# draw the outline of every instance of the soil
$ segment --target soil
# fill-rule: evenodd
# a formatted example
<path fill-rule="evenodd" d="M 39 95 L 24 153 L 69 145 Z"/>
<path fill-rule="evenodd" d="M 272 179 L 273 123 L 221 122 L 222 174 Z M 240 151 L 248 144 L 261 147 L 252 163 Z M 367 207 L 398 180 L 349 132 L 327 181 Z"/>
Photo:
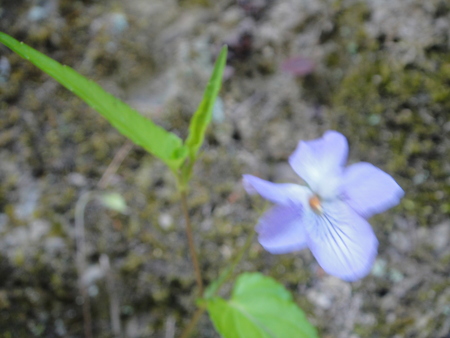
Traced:
<path fill-rule="evenodd" d="M 185 139 L 190 118 L 197 107 L 221 46 L 228 43 L 229 53 L 224 83 L 191 185 L 189 203 L 205 284 L 213 281 L 232 256 L 244 243 L 267 205 L 261 198 L 247 196 L 240 181 L 245 172 L 279 183 L 298 180 L 286 162 L 299 140 L 316 138 L 330 128 L 346 134 L 350 145 L 349 163 L 369 161 L 392 175 L 407 193 L 400 205 L 370 220 L 380 242 L 379 255 L 370 276 L 350 284 L 323 273 L 308 250 L 276 257 L 264 251 L 256 239 L 237 271 L 259 271 L 285 284 L 322 337 L 440 337 L 450 337 L 450 47 L 450 5 L 448 1 L 325 0 L 110 0 L 3 0 L 0 4 L 0 29 L 95 81 L 163 127 Z M 178 337 L 194 310 L 196 284 L 189 257 L 180 203 L 172 174 L 163 164 L 137 146 L 129 147 L 125 138 L 83 102 L 25 60 L 0 45 L 0 277 L 0 337 L 83 337 L 83 311 L 78 282 L 75 221 L 87 192 L 92 196 L 84 211 L 86 265 L 83 270 L 91 305 L 92 327 L 95 337 Z M 105 208 L 101 196 L 119 193 L 127 205 L 125 213 Z M 195 337 L 219 337 L 205 314 L 198 325 Z M 114 157 L 126 155 L 118 170 L 106 172 Z"/>

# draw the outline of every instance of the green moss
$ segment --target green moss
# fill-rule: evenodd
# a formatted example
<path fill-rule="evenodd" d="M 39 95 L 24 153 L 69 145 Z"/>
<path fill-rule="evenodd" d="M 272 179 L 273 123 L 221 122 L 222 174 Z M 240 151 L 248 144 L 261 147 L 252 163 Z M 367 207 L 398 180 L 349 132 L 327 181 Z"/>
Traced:
<path fill-rule="evenodd" d="M 210 0 L 178 0 L 178 1 L 181 6 L 188 7 L 198 6 L 203 7 L 210 7 L 212 4 Z"/>
<path fill-rule="evenodd" d="M 11 304 L 8 298 L 8 295 L 6 291 L 4 290 L 0 290 L 0 310 L 4 310 L 9 308 Z"/>
<path fill-rule="evenodd" d="M 146 259 L 144 256 L 133 253 L 130 253 L 126 258 L 125 262 L 122 266 L 122 271 L 125 272 L 134 272 L 140 268 L 144 263 Z"/>

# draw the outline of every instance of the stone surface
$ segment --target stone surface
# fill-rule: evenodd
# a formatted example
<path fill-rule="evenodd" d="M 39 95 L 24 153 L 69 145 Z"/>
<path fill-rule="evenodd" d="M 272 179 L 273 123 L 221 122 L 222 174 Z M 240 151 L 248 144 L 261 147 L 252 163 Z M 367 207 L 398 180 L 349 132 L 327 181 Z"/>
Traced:
<path fill-rule="evenodd" d="M 243 243 L 267 205 L 257 197 L 247 197 L 240 183 L 242 174 L 248 173 L 279 182 L 291 182 L 297 179 L 285 162 L 301 139 L 313 139 L 332 127 L 347 135 L 351 147 L 349 162 L 369 161 L 393 175 L 407 193 L 400 206 L 369 220 L 380 241 L 379 256 L 371 275 L 353 284 L 325 275 L 308 251 L 278 256 L 267 254 L 255 240 L 238 271 L 261 271 L 285 284 L 323 337 L 444 337 L 450 330 L 450 288 L 448 270 L 450 259 L 450 197 L 449 79 L 450 73 L 450 8 L 447 1 L 347 0 L 343 1 L 295 0 L 247 1 L 171 0 L 89 1 L 33 1 L 0 3 L 0 29 L 91 78 L 163 127 L 184 138 L 221 45 L 228 42 L 230 51 L 221 99 L 194 172 L 189 201 L 205 282 L 211 282 Z M 103 118 L 34 67 L 0 45 L 0 319 L 1 332 L 14 337 L 83 337 L 83 319 L 75 256 L 75 206 L 84 192 L 98 190 L 97 184 L 125 141 Z M 112 337 L 113 331 L 110 316 L 112 303 L 119 308 L 121 329 L 127 338 L 178 336 L 194 310 L 195 280 L 189 259 L 183 220 L 173 177 L 164 165 L 135 145 L 109 181 L 108 192 L 118 192 L 130 207 L 126 216 L 106 209 L 94 200 L 88 201 L 82 217 L 86 234 L 86 259 L 95 337 Z M 301 78 L 282 71 L 282 64 L 293 56 L 315 61 L 313 72 Z M 201 319 L 195 337 L 218 337 L 206 316 Z M 107 273 L 99 267 L 101 255 L 109 256 L 110 268 Z"/>

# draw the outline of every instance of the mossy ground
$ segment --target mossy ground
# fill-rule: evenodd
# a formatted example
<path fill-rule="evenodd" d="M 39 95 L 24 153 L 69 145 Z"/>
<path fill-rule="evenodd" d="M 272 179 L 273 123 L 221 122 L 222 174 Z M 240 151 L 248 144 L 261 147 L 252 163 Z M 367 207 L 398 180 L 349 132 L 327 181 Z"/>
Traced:
<path fill-rule="evenodd" d="M 450 164 L 450 82 L 449 32 L 441 28 L 450 26 L 450 9 L 445 1 L 410 2 L 385 13 L 375 2 L 353 1 L 254 1 L 236 3 L 231 1 L 132 1 L 127 2 L 111 1 L 61 1 L 54 8 L 51 1 L 0 4 L 0 29 L 94 80 L 166 128 L 185 137 L 190 116 L 199 101 L 214 58 L 222 42 L 230 43 L 229 71 L 221 96 L 224 106 L 223 115 L 217 115 L 208 133 L 195 173 L 189 201 L 206 283 L 214 279 L 237 247 L 242 245 L 266 205 L 261 199 L 247 197 L 239 181 L 243 172 L 282 182 L 293 176 L 284 163 L 299 140 L 318 137 L 325 129 L 337 129 L 348 137 L 351 149 L 350 162 L 369 161 L 393 175 L 407 194 L 399 206 L 370 220 L 380 241 L 379 272 L 351 285 L 323 275 L 309 252 L 273 257 L 254 242 L 246 260 L 238 267 L 239 271 L 263 271 L 286 285 L 324 337 L 440 337 L 450 331 L 450 290 L 447 267 L 449 262 Z M 3 337 L 82 337 L 83 325 L 75 262 L 74 209 L 82 192 L 94 189 L 111 161 L 126 140 L 99 115 L 30 64 L 0 46 L 0 57 L 7 58 L 11 70 L 0 74 L 0 276 L 0 325 Z M 100 255 L 107 254 L 111 264 L 120 310 L 122 329 L 127 337 L 164 337 L 174 319 L 177 330 L 185 325 L 193 308 L 195 286 L 174 181 L 169 170 L 137 146 L 131 150 L 107 188 L 122 194 L 130 209 L 128 216 L 110 212 L 93 200 L 85 211 L 89 267 L 98 268 Z M 90 287 L 95 337 L 112 337 L 109 314 L 111 296 L 103 276 Z M 299 54 L 317 62 L 314 71 L 302 79 L 280 72 L 279 65 L 290 56 Z M 420 25 L 428 23 L 436 33 L 403 29 L 407 18 Z M 214 337 L 212 325 L 204 317 L 199 326 L 197 337 Z M 35 21 L 30 14 L 34 6 L 44 10 L 45 18 Z"/>

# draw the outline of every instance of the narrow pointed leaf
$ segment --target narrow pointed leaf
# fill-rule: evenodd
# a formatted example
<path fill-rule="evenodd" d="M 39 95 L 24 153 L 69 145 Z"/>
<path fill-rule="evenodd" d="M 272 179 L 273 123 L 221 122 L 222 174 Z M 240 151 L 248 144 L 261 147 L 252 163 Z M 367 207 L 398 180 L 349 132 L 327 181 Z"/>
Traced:
<path fill-rule="evenodd" d="M 182 144 L 182 140 L 174 134 L 167 131 L 141 115 L 129 106 L 104 90 L 97 84 L 81 75 L 71 68 L 63 65 L 4 33 L 0 32 L 0 42 L 8 47 L 19 55 L 32 63 L 82 99 L 90 106 L 107 119 L 118 131 L 138 145 L 142 147 L 152 154 L 164 161 L 171 169 L 175 170 L 180 167 L 187 155 L 187 151 Z"/>
<path fill-rule="evenodd" d="M 203 142 L 206 129 L 212 118 L 214 105 L 221 87 L 223 72 L 226 64 L 227 52 L 227 47 L 223 46 L 214 66 L 213 72 L 206 88 L 201 102 L 197 110 L 192 117 L 189 128 L 189 134 L 186 143 L 189 152 L 189 156 L 192 162 L 195 161 L 197 153 Z"/>
<path fill-rule="evenodd" d="M 318 338 L 316 330 L 307 320 L 302 310 L 293 302 L 291 294 L 280 284 L 270 278 L 258 273 L 244 273 L 238 277 L 232 293 L 231 299 L 227 301 L 219 297 L 215 297 L 207 301 L 207 309 L 217 331 L 225 338 L 283 338 L 287 337 L 306 338 Z"/>

